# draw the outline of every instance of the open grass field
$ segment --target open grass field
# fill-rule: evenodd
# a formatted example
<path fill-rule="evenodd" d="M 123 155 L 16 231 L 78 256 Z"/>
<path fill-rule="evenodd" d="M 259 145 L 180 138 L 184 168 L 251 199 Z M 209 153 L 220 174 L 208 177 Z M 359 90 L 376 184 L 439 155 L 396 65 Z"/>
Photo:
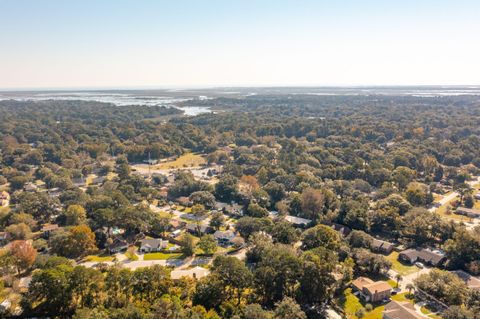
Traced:
<path fill-rule="evenodd" d="M 90 262 L 108 262 L 113 261 L 114 257 L 112 256 L 102 256 L 90 255 L 85 257 L 85 261 Z"/>
<path fill-rule="evenodd" d="M 158 169 L 162 170 L 171 169 L 177 169 L 187 167 L 195 167 L 200 166 L 206 163 L 206 160 L 200 155 L 193 153 L 187 153 L 177 158 L 176 160 L 158 164 L 153 166 L 152 169 Z"/>
<path fill-rule="evenodd" d="M 392 269 L 401 275 L 404 276 L 408 275 L 415 272 L 419 271 L 418 267 L 414 265 L 409 265 L 401 263 L 398 259 L 399 252 L 393 251 L 390 255 L 386 256 L 386 259 L 390 261 L 392 264 Z"/>
<path fill-rule="evenodd" d="M 162 260 L 179 259 L 183 258 L 181 253 L 165 253 L 157 252 L 155 253 L 149 253 L 145 254 L 143 260 Z"/>

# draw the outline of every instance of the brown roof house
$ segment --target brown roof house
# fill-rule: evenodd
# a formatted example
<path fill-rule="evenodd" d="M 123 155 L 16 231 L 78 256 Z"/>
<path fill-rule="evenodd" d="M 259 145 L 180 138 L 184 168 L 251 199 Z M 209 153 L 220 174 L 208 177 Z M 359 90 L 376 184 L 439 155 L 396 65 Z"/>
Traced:
<path fill-rule="evenodd" d="M 41 229 L 43 237 L 48 239 L 51 234 L 53 232 L 59 229 L 59 228 L 58 224 L 44 224 Z"/>
<path fill-rule="evenodd" d="M 379 252 L 387 255 L 391 253 L 395 247 L 394 244 L 384 241 L 376 239 L 373 239 L 372 243 L 371 244 L 371 250 L 375 252 Z"/>
<path fill-rule="evenodd" d="M 392 301 L 385 305 L 382 319 L 424 319 L 428 317 L 423 316 L 416 312 L 414 306 L 411 302 L 407 301 L 402 302 L 396 301 Z"/>
<path fill-rule="evenodd" d="M 399 255 L 399 259 L 405 262 L 411 263 L 412 264 L 416 262 L 421 262 L 427 264 L 431 266 L 440 266 L 444 262 L 446 258 L 444 253 L 440 251 L 436 250 L 426 249 L 408 249 L 403 251 Z"/>
<path fill-rule="evenodd" d="M 392 288 L 387 282 L 383 281 L 374 281 L 369 278 L 365 277 L 359 277 L 352 282 L 352 286 L 354 290 L 358 291 L 363 299 L 368 302 L 379 302 L 386 299 L 390 299 Z"/>
<path fill-rule="evenodd" d="M 478 209 L 462 207 L 458 207 L 455 212 L 456 213 L 458 214 L 467 216 L 472 218 L 476 218 L 480 217 L 480 210 Z"/>
<path fill-rule="evenodd" d="M 117 253 L 119 252 L 127 249 L 129 245 L 128 244 L 124 239 L 117 237 L 115 238 L 114 238 L 112 243 L 110 244 L 109 244 L 107 248 L 110 254 Z"/>

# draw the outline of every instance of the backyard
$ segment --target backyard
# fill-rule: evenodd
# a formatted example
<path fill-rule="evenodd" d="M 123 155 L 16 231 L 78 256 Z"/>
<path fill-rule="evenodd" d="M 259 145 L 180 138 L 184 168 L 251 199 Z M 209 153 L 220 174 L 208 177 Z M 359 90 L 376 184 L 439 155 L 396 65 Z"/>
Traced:
<path fill-rule="evenodd" d="M 403 276 L 405 276 L 416 272 L 420 270 L 417 266 L 413 265 L 408 265 L 403 263 L 398 260 L 399 253 L 395 251 L 393 251 L 390 255 L 386 256 L 386 259 L 390 261 L 392 264 L 392 270 Z"/>

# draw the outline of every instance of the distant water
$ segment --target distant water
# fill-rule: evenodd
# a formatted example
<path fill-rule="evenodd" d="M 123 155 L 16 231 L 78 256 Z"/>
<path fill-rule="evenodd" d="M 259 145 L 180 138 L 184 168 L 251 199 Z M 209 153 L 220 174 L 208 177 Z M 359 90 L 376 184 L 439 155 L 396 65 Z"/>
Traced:
<path fill-rule="evenodd" d="M 211 109 L 208 107 L 193 106 L 179 107 L 174 104 L 177 103 L 190 100 L 190 98 L 166 96 L 159 96 L 139 95 L 124 93 L 109 93 L 87 92 L 62 92 L 60 93 L 29 93 L 7 94 L 0 94 L 0 100 L 4 100 L 11 99 L 21 101 L 33 101 L 56 100 L 71 100 L 94 101 L 114 104 L 119 106 L 132 105 L 138 105 L 174 107 L 184 111 L 184 114 L 188 116 L 194 116 L 205 113 L 212 113 Z M 201 101 L 209 98 L 203 95 L 196 97 Z"/>

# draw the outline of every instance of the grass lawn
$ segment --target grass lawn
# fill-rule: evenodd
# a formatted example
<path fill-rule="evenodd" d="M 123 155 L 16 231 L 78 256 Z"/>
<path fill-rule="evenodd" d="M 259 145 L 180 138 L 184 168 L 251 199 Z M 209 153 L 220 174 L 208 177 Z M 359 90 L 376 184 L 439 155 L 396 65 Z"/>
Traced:
<path fill-rule="evenodd" d="M 164 218 L 170 218 L 173 216 L 170 213 L 162 211 L 159 211 L 158 213 L 159 217 Z"/>
<path fill-rule="evenodd" d="M 342 304 L 348 319 L 359 319 L 355 314 L 358 310 L 364 308 L 364 307 L 357 296 L 353 295 L 351 288 L 349 288 L 344 291 L 343 297 L 341 301 L 341 305 Z M 384 305 L 375 307 L 372 311 L 365 313 L 364 319 L 381 319 L 383 314 Z M 407 298 L 407 293 L 400 293 L 402 294 L 392 295 L 391 299 L 397 301 L 409 301 L 413 303 L 412 299 Z"/>
<path fill-rule="evenodd" d="M 342 301 L 343 305 L 343 309 L 344 309 L 348 319 L 359 319 L 355 314 L 358 310 L 364 308 L 358 298 L 352 292 L 351 288 L 347 288 L 344 292 L 343 300 Z M 371 311 L 365 313 L 364 319 L 381 319 L 383 310 L 384 310 L 384 306 L 380 306 L 375 308 Z"/>
<path fill-rule="evenodd" d="M 441 317 L 434 313 L 432 313 L 432 312 L 428 307 L 422 306 L 420 309 L 421 313 L 428 316 L 428 317 L 436 319 L 441 319 Z"/>
<path fill-rule="evenodd" d="M 183 258 L 181 253 L 165 253 L 158 252 L 154 253 L 149 253 L 145 254 L 143 259 L 146 260 L 162 260 L 179 259 Z"/>
<path fill-rule="evenodd" d="M 114 257 L 112 256 L 103 256 L 89 255 L 84 258 L 85 261 L 90 262 L 108 262 L 113 261 Z"/>
<path fill-rule="evenodd" d="M 175 160 L 159 164 L 154 166 L 154 169 L 176 169 L 186 167 L 193 167 L 200 166 L 206 163 L 205 159 L 201 156 L 197 154 L 193 153 L 186 153 Z"/>
<path fill-rule="evenodd" d="M 465 216 L 456 214 L 452 212 L 453 213 L 448 214 L 447 211 L 447 205 L 443 205 L 436 210 L 436 213 L 440 215 L 443 218 L 450 219 L 458 221 L 462 221 L 467 222 L 471 219 Z M 453 201 L 456 200 L 455 198 Z"/>
<path fill-rule="evenodd" d="M 392 279 L 388 279 L 387 282 L 392 288 L 396 288 L 397 287 L 397 283 L 396 281 Z"/>
<path fill-rule="evenodd" d="M 386 259 L 390 261 L 392 264 L 392 269 L 398 273 L 403 276 L 419 271 L 419 269 L 417 266 L 404 264 L 399 261 L 398 258 L 399 253 L 395 251 L 393 251 L 390 255 L 386 256 Z"/>
<path fill-rule="evenodd" d="M 413 303 L 413 299 L 408 298 L 408 293 L 406 292 L 404 293 L 402 293 L 394 295 L 391 296 L 391 299 L 397 301 L 401 302 L 405 301 L 409 301 Z"/>

